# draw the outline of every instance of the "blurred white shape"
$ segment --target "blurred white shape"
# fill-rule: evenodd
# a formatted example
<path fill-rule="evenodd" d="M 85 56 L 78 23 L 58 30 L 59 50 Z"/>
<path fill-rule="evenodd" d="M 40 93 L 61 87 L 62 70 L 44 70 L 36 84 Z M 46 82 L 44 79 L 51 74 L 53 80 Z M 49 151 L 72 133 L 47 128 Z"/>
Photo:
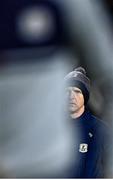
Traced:
<path fill-rule="evenodd" d="M 72 148 L 72 143 L 73 139 L 71 133 L 72 133 L 65 118 L 63 113 L 64 109 L 64 77 L 68 70 L 68 65 L 64 63 L 69 57 L 66 52 L 66 56 L 62 54 L 57 54 L 51 57 L 51 61 L 40 62 L 30 65 L 15 65 L 7 67 L 1 72 L 0 81 L 0 104 L 1 108 L 0 119 L 0 135 L 1 139 L 0 143 L 0 157 L 2 158 L 1 163 L 2 161 L 6 170 L 7 170 L 11 177 L 33 177 L 31 176 L 40 177 L 49 177 L 57 175 L 63 171 L 68 165 L 72 159 L 73 154 L 71 150 Z"/>
<path fill-rule="evenodd" d="M 18 14 L 16 25 L 16 29 L 18 34 L 21 39 L 26 41 L 28 42 L 32 42 L 34 43 L 38 41 L 44 40 L 50 37 L 51 37 L 54 32 L 55 25 L 54 23 L 54 19 L 50 10 L 45 7 L 39 6 L 34 6 L 25 9 Z"/>

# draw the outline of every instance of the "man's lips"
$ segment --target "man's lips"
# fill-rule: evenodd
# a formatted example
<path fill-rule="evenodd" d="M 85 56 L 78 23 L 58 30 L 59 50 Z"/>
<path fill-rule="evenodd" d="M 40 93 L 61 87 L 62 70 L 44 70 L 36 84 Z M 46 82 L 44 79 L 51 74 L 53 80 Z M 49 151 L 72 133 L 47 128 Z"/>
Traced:
<path fill-rule="evenodd" d="M 72 105 L 76 105 L 77 104 L 71 102 L 68 104 Z"/>

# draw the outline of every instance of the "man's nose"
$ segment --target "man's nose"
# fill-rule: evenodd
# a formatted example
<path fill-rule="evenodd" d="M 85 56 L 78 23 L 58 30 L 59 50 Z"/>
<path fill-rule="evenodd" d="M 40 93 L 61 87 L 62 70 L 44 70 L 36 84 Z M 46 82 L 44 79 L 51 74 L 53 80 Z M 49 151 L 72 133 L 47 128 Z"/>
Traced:
<path fill-rule="evenodd" d="M 69 93 L 69 99 L 73 99 L 74 97 L 74 92 L 71 90 Z"/>

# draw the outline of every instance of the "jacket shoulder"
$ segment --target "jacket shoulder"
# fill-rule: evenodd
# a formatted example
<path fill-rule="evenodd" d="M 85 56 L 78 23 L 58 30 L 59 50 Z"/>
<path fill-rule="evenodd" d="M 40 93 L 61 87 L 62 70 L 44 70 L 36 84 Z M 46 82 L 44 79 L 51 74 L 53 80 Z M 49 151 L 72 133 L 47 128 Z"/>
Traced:
<path fill-rule="evenodd" d="M 99 118 L 91 114 L 90 115 L 91 120 L 90 118 L 91 122 L 92 120 L 92 127 L 95 131 L 96 132 L 102 136 L 104 137 L 102 138 L 106 137 L 106 138 L 111 136 L 111 131 L 112 133 L 110 126 L 107 124 L 108 123 Z"/>

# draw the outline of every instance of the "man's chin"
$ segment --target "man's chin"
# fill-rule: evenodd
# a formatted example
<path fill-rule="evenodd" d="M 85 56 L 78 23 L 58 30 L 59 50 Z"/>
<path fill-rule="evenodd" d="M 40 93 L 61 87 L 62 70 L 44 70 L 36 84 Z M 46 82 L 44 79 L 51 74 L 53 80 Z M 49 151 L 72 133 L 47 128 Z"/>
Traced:
<path fill-rule="evenodd" d="M 70 113 L 74 113 L 78 110 L 76 108 L 69 108 Z"/>

